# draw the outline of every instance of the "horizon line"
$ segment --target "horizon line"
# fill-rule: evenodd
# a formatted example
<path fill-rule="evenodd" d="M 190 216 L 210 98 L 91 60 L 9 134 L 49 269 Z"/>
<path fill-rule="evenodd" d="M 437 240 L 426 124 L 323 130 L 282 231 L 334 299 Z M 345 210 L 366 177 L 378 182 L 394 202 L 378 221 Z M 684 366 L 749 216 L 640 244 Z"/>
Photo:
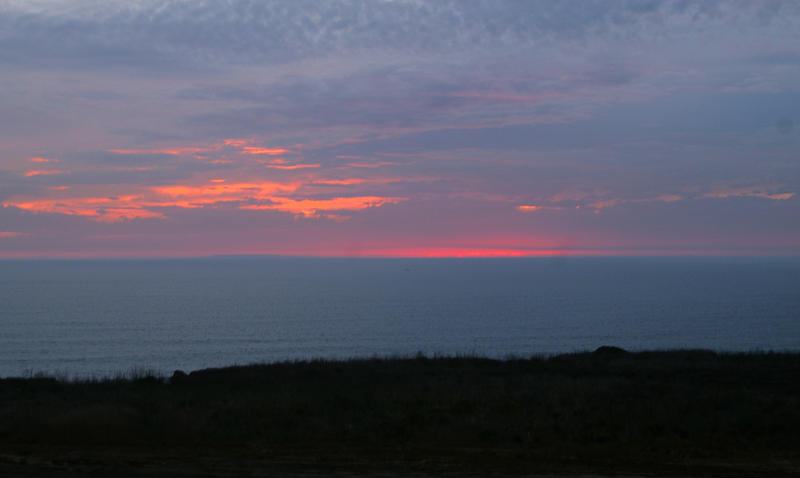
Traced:
<path fill-rule="evenodd" d="M 634 249 L 556 249 L 538 250 L 470 249 L 456 250 L 383 251 L 374 251 L 359 253 L 321 252 L 273 253 L 265 252 L 221 253 L 157 254 L 100 254 L 70 253 L 40 254 L 0 255 L 0 260 L 149 260 L 235 258 L 306 258 L 329 259 L 519 259 L 542 258 L 565 258 L 569 257 L 582 258 L 612 258 L 705 257 L 800 257 L 800 250 L 778 251 L 751 249 L 723 250 L 679 249 L 674 250 L 664 249 L 638 250 Z"/>

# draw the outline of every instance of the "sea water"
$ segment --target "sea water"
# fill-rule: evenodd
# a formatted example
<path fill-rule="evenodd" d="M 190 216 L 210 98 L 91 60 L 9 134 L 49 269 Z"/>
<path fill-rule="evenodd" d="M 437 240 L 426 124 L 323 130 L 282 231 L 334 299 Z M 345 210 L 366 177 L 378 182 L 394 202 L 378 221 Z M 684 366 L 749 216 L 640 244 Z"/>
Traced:
<path fill-rule="evenodd" d="M 337 259 L 270 257 L 219 257 L 196 259 L 104 260 L 0 260 L 0 377 L 30 375 L 39 372 L 73 377 L 108 376 L 136 369 L 151 369 L 162 373 L 239 364 L 301 359 L 450 354 L 475 354 L 493 357 L 526 356 L 590 350 L 605 344 L 632 349 L 706 348 L 721 351 L 800 351 L 800 259 L 783 257 L 755 258 L 580 258 L 468 259 Z"/>

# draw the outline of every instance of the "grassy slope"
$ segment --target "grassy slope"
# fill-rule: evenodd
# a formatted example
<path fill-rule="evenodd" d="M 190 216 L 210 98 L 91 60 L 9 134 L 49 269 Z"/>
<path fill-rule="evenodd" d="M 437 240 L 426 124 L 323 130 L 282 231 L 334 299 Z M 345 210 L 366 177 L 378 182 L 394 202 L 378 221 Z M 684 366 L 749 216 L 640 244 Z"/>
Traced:
<path fill-rule="evenodd" d="M 500 361 L 477 358 L 426 358 L 354 360 L 342 362 L 315 361 L 204 370 L 166 380 L 155 377 L 75 382 L 43 378 L 0 380 L 0 452 L 12 457 L 61 455 L 94 457 L 168 455 L 176 458 L 214 456 L 219 459 L 208 466 L 221 473 L 226 459 L 259 467 L 281 462 L 290 466 L 374 466 L 524 472 L 536 469 L 584 469 L 729 474 L 800 471 L 800 354 L 716 354 L 705 351 L 686 351 L 630 353 L 612 352 Z"/>

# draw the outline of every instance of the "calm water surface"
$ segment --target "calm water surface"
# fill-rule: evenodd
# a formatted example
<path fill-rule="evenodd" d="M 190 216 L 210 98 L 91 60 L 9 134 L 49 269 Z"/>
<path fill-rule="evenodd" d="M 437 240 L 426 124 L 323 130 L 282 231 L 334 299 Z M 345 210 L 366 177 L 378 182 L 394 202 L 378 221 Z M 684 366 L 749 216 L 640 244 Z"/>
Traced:
<path fill-rule="evenodd" d="M 726 351 L 767 350 L 800 350 L 800 258 L 623 258 L 481 259 L 331 259 L 242 257 L 168 260 L 0 260 L 0 376 L 24 375 L 39 371 L 77 376 L 105 376 L 139 367 L 163 372 L 276 360 L 424 353 L 474 353 L 497 357 L 578 351 L 609 344 L 635 349 L 702 347 Z"/>

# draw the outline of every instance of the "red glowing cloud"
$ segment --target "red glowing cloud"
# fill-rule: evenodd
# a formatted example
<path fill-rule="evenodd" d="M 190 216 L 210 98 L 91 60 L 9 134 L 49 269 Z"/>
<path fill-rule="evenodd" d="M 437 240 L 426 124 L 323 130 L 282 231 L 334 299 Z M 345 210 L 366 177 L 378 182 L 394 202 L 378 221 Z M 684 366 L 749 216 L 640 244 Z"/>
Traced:
<path fill-rule="evenodd" d="M 145 149 L 111 149 L 107 151 L 112 153 L 129 155 L 130 154 L 154 154 L 177 155 L 181 155 L 212 151 L 218 148 L 210 147 L 179 147 L 177 148 Z"/>
<path fill-rule="evenodd" d="M 547 210 L 561 210 L 565 208 L 558 206 L 551 206 L 529 205 L 520 205 L 515 208 L 521 212 L 529 212 Z"/>
<path fill-rule="evenodd" d="M 31 234 L 19 232 L 5 231 L 0 231 L 0 239 L 6 238 L 10 238 L 19 237 L 29 236 Z"/>
<path fill-rule="evenodd" d="M 260 182 L 244 183 L 230 183 L 214 182 L 213 184 L 198 186 L 176 185 L 152 187 L 151 189 L 161 195 L 177 198 L 185 198 L 189 200 L 196 200 L 202 202 L 206 200 L 220 201 L 218 200 L 237 201 L 249 199 L 267 199 L 279 193 L 290 193 L 296 191 L 301 183 Z"/>
<path fill-rule="evenodd" d="M 292 213 L 299 216 L 310 217 L 319 217 L 319 211 L 337 211 L 346 210 L 351 211 L 379 207 L 386 204 L 395 204 L 407 198 L 368 196 L 359 196 L 357 197 L 340 197 L 321 200 L 303 199 L 297 200 L 284 197 L 276 197 L 270 198 L 271 204 L 246 205 L 241 207 L 241 209 L 252 210 L 277 210 Z"/>
<path fill-rule="evenodd" d="M 290 151 L 282 148 L 267 148 L 251 146 L 243 146 L 241 153 L 251 155 L 265 155 L 274 156 L 284 154 Z"/>
<path fill-rule="evenodd" d="M 283 183 L 274 181 L 226 183 L 224 179 L 213 179 L 210 183 L 198 185 L 180 184 L 147 187 L 133 194 L 114 196 L 71 197 L 54 199 L 15 200 L 4 203 L 3 207 L 12 207 L 31 212 L 81 216 L 99 222 L 111 223 L 135 219 L 166 219 L 164 208 L 198 209 L 226 205 L 242 210 L 271 210 L 290 213 L 296 216 L 311 218 L 324 217 L 336 221 L 348 220 L 348 217 L 322 213 L 332 211 L 354 211 L 397 203 L 406 199 L 399 197 L 363 196 L 314 199 L 297 195 L 304 183 L 296 181 Z"/>
<path fill-rule="evenodd" d="M 65 174 L 65 171 L 57 170 L 30 170 L 26 172 L 25 171 L 24 176 L 27 177 L 54 175 Z"/>
<path fill-rule="evenodd" d="M 268 164 L 264 166 L 271 169 L 292 170 L 299 169 L 314 168 L 319 168 L 321 164 L 306 164 L 288 165 L 272 164 Z"/>
<path fill-rule="evenodd" d="M 284 154 L 290 151 L 285 148 L 271 148 L 253 145 L 254 140 L 248 139 L 227 139 L 219 143 L 215 143 L 204 146 L 189 146 L 158 148 L 117 148 L 107 150 L 112 153 L 128 155 L 133 154 L 161 154 L 177 156 L 183 155 L 203 153 L 208 153 L 220 151 L 225 147 L 231 147 L 239 150 L 239 153 L 245 155 L 266 155 L 271 156 Z"/>

